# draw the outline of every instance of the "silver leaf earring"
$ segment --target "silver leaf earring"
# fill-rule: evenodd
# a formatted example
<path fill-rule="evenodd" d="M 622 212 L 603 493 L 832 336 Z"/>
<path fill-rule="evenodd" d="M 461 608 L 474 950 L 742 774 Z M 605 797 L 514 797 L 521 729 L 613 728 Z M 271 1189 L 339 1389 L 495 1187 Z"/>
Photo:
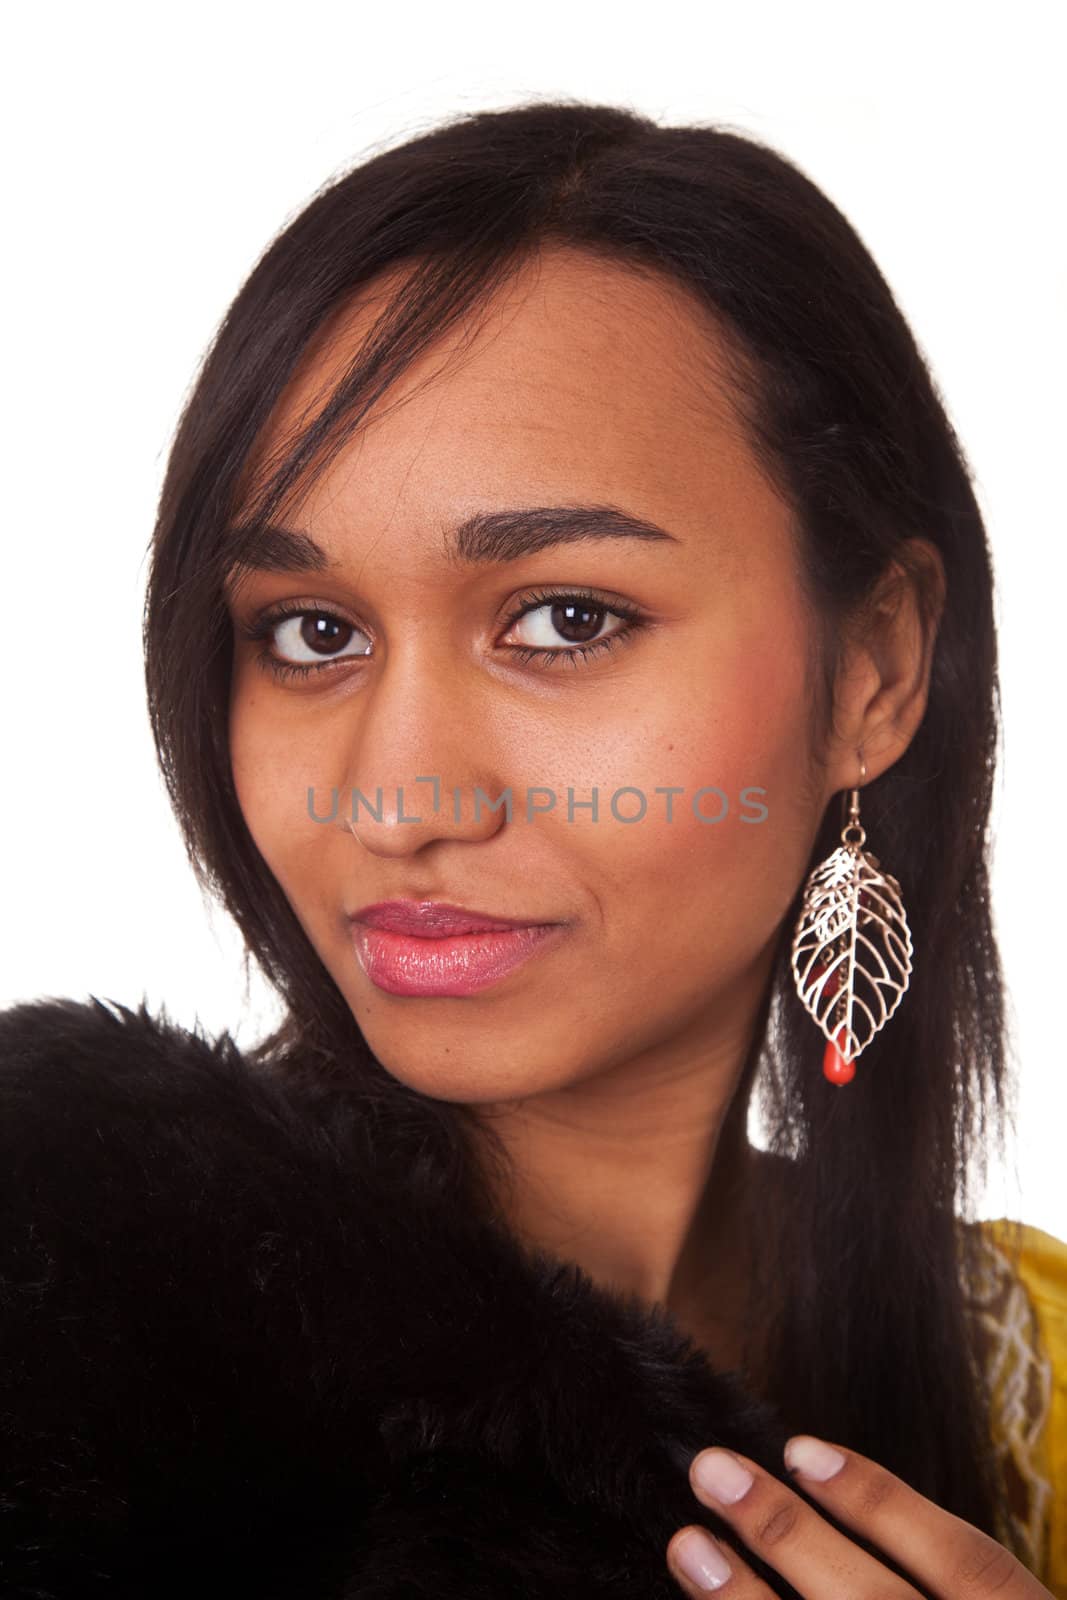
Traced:
<path fill-rule="evenodd" d="M 867 836 L 859 820 L 859 787 L 848 792 L 847 815 L 841 834 L 841 845 L 809 874 L 792 947 L 792 968 L 798 996 L 827 1039 L 823 1060 L 824 1077 L 840 1087 L 852 1080 L 860 1053 L 895 1012 L 907 989 L 912 966 L 913 946 L 897 880 L 881 870 L 878 858 L 862 849 Z M 860 750 L 860 788 L 866 779 L 866 767 Z"/>

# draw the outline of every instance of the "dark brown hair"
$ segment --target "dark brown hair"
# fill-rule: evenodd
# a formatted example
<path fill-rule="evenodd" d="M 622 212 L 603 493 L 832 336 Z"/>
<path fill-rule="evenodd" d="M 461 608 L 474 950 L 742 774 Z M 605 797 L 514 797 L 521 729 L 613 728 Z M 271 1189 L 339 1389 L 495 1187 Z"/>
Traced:
<path fill-rule="evenodd" d="M 361 1088 L 373 1113 L 412 1136 L 414 1183 L 454 1182 L 479 1196 L 467 1108 L 417 1095 L 382 1069 L 250 837 L 235 796 L 227 742 L 232 635 L 222 582 L 258 522 L 314 480 L 404 368 L 545 244 L 569 245 L 684 286 L 727 343 L 734 402 L 758 460 L 791 503 L 806 582 L 818 610 L 823 713 L 827 711 L 842 632 L 911 537 L 935 544 L 948 577 L 925 716 L 905 755 L 863 791 L 863 819 L 871 845 L 901 884 L 917 951 L 910 989 L 898 1013 L 865 1051 L 855 1083 L 841 1091 L 821 1077 L 821 1037 L 795 996 L 787 957 L 802 886 L 785 920 L 762 1030 L 740 1083 L 734 1114 L 757 1086 L 771 1149 L 792 1162 L 793 1201 L 774 1229 L 756 1215 L 761 1255 L 756 1316 L 771 1330 L 769 1392 L 789 1427 L 842 1441 L 889 1467 L 942 1506 L 1006 1541 L 1012 1540 L 965 1289 L 978 1270 L 979 1230 L 959 1225 L 992 1143 L 1003 1151 L 1007 1088 L 1002 982 L 988 899 L 988 823 L 999 723 L 992 575 L 986 537 L 961 449 L 920 350 L 871 255 L 836 206 L 788 160 L 750 136 L 713 126 L 666 127 L 621 107 L 558 100 L 457 117 L 377 153 L 322 189 L 270 245 L 231 304 L 188 398 L 170 455 L 153 542 L 144 631 L 149 708 L 160 762 L 199 882 L 234 915 L 253 958 L 284 1001 L 287 1022 L 259 1053 Z M 336 390 L 234 525 L 252 448 L 295 368 L 328 318 L 383 270 L 404 264 L 396 292 Z M 840 805 L 829 806 L 809 866 L 839 843 Z"/>

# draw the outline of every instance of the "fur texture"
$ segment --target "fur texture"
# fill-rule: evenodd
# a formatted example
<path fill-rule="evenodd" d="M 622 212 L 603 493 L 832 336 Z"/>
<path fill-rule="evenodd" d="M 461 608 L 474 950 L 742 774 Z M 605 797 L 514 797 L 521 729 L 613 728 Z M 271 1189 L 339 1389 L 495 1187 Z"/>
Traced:
<path fill-rule="evenodd" d="M 610 1595 L 618 1600 L 679 1596 L 664 1550 L 680 1525 L 702 1522 L 731 1543 L 731 1530 L 693 1497 L 686 1474 L 692 1455 L 713 1442 L 735 1447 L 783 1479 L 784 1430 L 733 1374 L 716 1373 L 668 1316 L 604 1291 L 573 1265 L 531 1251 L 452 1204 L 421 1209 L 389 1140 L 373 1137 L 355 1095 L 251 1066 L 226 1033 L 214 1042 L 140 1009 L 49 998 L 0 1012 L 0 1594 L 38 1599 L 255 1595 L 256 1600 L 420 1596 L 439 1600 Z M 795 1595 L 781 1576 L 745 1554 L 778 1595 Z"/>

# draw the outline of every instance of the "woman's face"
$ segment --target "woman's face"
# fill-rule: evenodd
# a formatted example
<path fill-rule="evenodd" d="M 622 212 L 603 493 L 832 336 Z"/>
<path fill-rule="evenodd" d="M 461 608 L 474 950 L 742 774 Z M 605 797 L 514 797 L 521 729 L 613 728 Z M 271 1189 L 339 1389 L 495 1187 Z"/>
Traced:
<path fill-rule="evenodd" d="M 714 333 L 682 290 L 571 249 L 551 249 L 406 374 L 284 525 L 310 534 L 330 563 L 316 571 L 248 570 L 229 603 L 237 626 L 231 706 L 232 765 L 240 804 L 255 842 L 379 1060 L 401 1081 L 442 1100 L 480 1102 L 521 1099 L 608 1074 L 671 1072 L 737 1052 L 767 980 L 775 933 L 800 881 L 827 798 L 858 776 L 846 756 L 822 769 L 813 764 L 809 614 L 801 588 L 789 509 L 759 471 L 732 412 Z M 440 901 L 529 925 L 556 924 L 547 936 L 465 934 L 434 945 L 350 923 L 359 908 L 386 901 Z M 326 392 L 367 331 L 375 307 L 365 297 L 316 342 L 259 445 L 269 455 Z M 626 536 L 622 518 L 558 515 L 538 530 L 517 521 L 524 508 L 604 507 L 656 525 L 670 537 Z M 467 518 L 508 512 L 517 520 L 471 532 L 458 553 L 450 542 Z M 240 632 L 283 601 L 290 612 L 258 643 Z M 262 653 L 311 672 L 275 677 Z"/>

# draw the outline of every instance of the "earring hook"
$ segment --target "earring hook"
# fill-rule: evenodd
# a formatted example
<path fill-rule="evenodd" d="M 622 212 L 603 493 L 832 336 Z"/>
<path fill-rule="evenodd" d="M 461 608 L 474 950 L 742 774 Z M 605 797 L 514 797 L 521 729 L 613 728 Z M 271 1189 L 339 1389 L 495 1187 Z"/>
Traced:
<path fill-rule="evenodd" d="M 842 840 L 846 843 L 854 843 L 861 846 L 865 841 L 866 836 L 859 819 L 859 791 L 865 785 L 867 771 L 861 745 L 857 750 L 860 772 L 858 784 L 842 795 L 842 817 L 843 825 Z"/>

